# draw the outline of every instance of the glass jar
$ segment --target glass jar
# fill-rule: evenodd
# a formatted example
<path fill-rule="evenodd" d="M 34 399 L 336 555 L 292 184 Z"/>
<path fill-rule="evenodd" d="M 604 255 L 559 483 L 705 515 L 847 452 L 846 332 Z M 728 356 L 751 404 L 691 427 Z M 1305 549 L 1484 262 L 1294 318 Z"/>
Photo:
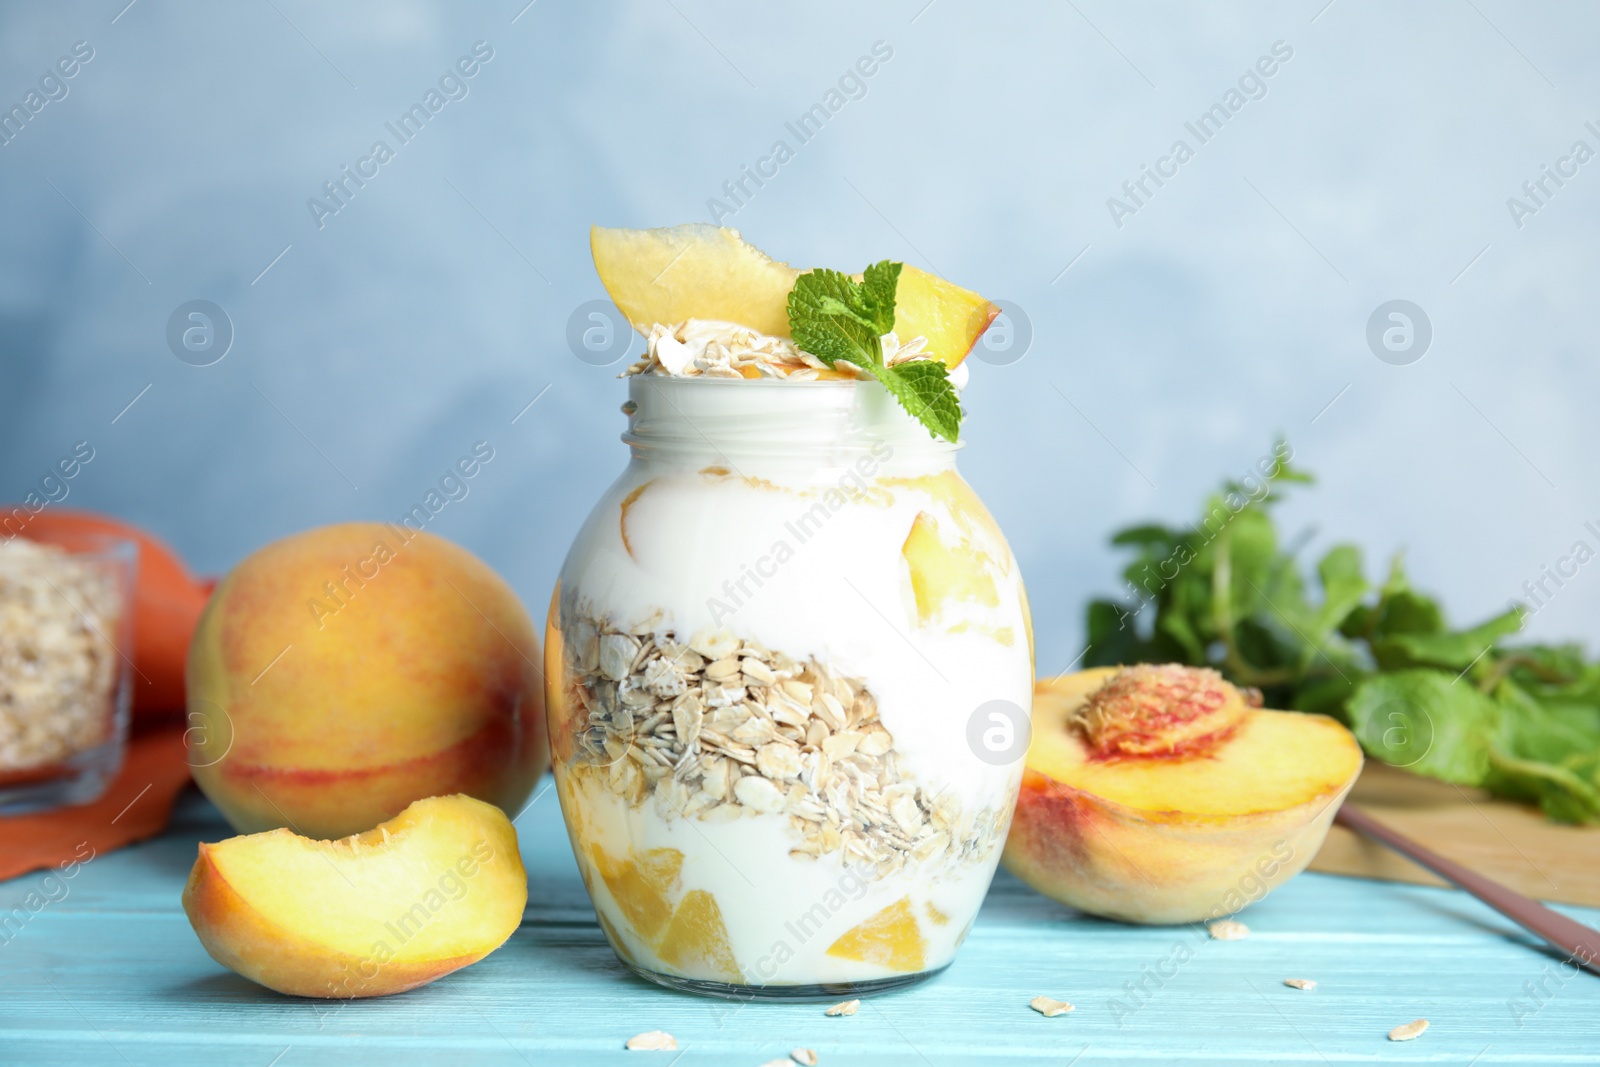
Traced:
<path fill-rule="evenodd" d="M 1017 794 L 1032 691 L 1032 627 L 1019 570 L 998 527 L 954 466 L 956 446 L 935 440 L 875 383 L 695 379 L 631 376 L 627 467 L 589 515 L 565 561 L 550 609 L 546 653 L 549 719 L 556 784 L 574 852 L 602 927 L 618 956 L 634 971 L 662 985 L 716 995 L 797 999 L 851 995 L 909 984 L 947 967 L 971 927 L 998 861 Z M 1000 757 L 971 740 L 998 708 L 1009 709 L 1017 739 Z"/>
<path fill-rule="evenodd" d="M 54 533 L 49 544 L 19 536 L 0 542 L 0 814 L 8 815 L 97 800 L 121 768 L 131 707 L 132 601 L 138 546 L 134 541 L 92 533 Z"/>

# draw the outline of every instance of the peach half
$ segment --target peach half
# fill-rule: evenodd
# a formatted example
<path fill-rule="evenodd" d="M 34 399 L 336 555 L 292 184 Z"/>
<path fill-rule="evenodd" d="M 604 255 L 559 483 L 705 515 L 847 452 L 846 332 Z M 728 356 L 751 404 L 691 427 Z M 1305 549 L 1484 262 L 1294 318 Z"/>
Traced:
<path fill-rule="evenodd" d="M 317 841 L 280 829 L 202 845 L 182 896 L 183 908 L 206 950 L 218 963 L 268 988 L 290 995 L 341 999 L 387 995 L 418 987 L 480 960 L 501 945 L 519 926 L 527 899 L 527 883 L 514 828 L 499 808 L 458 794 L 419 800 L 378 828 L 339 841 Z"/>
<path fill-rule="evenodd" d="M 787 299 L 801 271 L 773 259 L 743 240 L 738 231 L 703 223 L 651 229 L 591 228 L 591 250 L 597 273 L 613 301 L 639 332 L 647 334 L 655 323 L 670 325 L 693 319 L 732 322 L 772 336 L 789 337 Z M 982 296 L 909 265 L 903 266 L 897 291 L 895 333 L 906 341 L 919 335 L 927 339 L 927 350 L 953 368 L 961 363 L 1000 309 Z"/>
<path fill-rule="evenodd" d="M 1166 665 L 1092 669 L 1037 684 L 1034 701 L 1033 730 L 1020 795 L 1002 860 L 1007 869 L 1045 896 L 1092 914 L 1132 923 L 1167 924 L 1205 920 L 1236 912 L 1305 868 L 1320 846 L 1334 815 L 1363 765 L 1360 747 L 1346 728 L 1326 716 L 1251 708 L 1236 689 L 1211 670 Z"/>

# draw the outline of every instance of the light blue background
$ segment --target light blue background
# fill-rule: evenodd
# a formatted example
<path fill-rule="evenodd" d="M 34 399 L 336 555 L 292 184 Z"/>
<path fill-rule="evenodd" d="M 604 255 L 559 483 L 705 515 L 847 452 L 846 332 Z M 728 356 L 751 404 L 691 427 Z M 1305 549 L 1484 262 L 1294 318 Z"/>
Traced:
<path fill-rule="evenodd" d="M 9 109 L 80 39 L 96 56 L 0 155 L 0 496 L 19 498 L 80 439 L 97 449 L 66 503 L 120 513 L 168 537 L 201 569 L 218 572 L 267 541 L 318 523 L 399 516 L 479 439 L 497 456 L 430 528 L 469 546 L 509 578 L 537 616 L 578 522 L 624 460 L 618 369 L 584 365 L 566 347 L 568 314 L 602 292 L 589 263 L 586 227 L 709 220 L 707 200 L 784 137 L 797 155 L 729 221 L 780 259 L 853 269 L 880 257 L 899 257 L 1026 309 L 1035 339 L 1020 363 L 974 367 L 963 468 L 1007 530 L 1033 592 L 1041 671 L 1064 668 L 1080 651 L 1084 600 L 1117 587 L 1108 532 L 1136 518 L 1187 521 L 1220 477 L 1242 475 L 1282 432 L 1322 482 L 1284 510 L 1289 526 L 1365 545 L 1372 571 L 1402 546 L 1417 577 L 1463 619 L 1493 613 L 1568 549 L 1600 511 L 1595 474 L 1598 161 L 1590 162 L 1519 229 L 1505 201 L 1564 154 L 1600 114 L 1593 7 L 1489 0 L 1392 5 L 1349 0 L 1221 5 L 1019 4 L 953 0 L 786 5 L 680 0 L 608 4 L 234 3 L 98 2 L 0 8 L 0 105 Z M 305 205 L 479 39 L 494 59 L 321 230 Z M 1176 139 L 1279 39 L 1295 51 L 1254 100 L 1119 229 L 1105 202 Z M 237 332 L 230 354 L 208 368 L 179 362 L 164 341 L 173 308 L 198 297 L 224 306 Z M 1394 297 L 1416 301 L 1433 320 L 1433 347 L 1410 367 L 1380 363 L 1363 338 L 1372 309 Z M 1600 561 L 1582 570 L 1531 623 L 1536 636 L 1587 638 L 1600 611 Z M 784 130 L 880 39 L 894 55 L 807 145 Z"/>

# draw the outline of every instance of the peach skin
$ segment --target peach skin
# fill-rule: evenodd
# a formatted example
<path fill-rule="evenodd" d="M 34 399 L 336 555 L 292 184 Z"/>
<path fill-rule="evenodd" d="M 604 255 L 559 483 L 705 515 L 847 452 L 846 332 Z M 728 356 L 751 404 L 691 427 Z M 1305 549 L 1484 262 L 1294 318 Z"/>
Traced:
<path fill-rule="evenodd" d="M 1325 716 L 1253 708 L 1214 671 L 1172 666 L 1096 669 L 1040 683 L 1035 693 L 1034 727 L 1018 804 L 1002 860 L 1006 868 L 1037 891 L 1085 912 L 1126 922 L 1158 924 L 1190 922 L 1234 913 L 1305 868 L 1320 845 L 1335 813 L 1363 765 L 1359 745 L 1345 728 Z"/>
<path fill-rule="evenodd" d="M 198 624 L 187 663 L 190 759 L 197 782 L 241 833 L 285 826 L 314 838 L 337 838 L 375 826 L 419 798 L 461 792 L 516 813 L 548 765 L 539 642 L 531 620 L 514 593 L 490 568 L 464 549 L 433 535 L 370 522 L 308 530 L 271 544 L 245 559 L 219 584 Z"/>

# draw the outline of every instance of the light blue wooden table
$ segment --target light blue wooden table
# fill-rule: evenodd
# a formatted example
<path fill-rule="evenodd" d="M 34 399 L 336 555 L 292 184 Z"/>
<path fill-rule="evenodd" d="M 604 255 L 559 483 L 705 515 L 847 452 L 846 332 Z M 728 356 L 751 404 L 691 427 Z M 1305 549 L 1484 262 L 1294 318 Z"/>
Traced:
<path fill-rule="evenodd" d="M 343 1004 L 283 998 L 227 972 L 207 958 L 180 910 L 179 894 L 199 841 L 229 835 L 219 815 L 195 794 L 181 801 L 172 828 L 155 841 L 96 858 L 68 884 L 69 890 L 0 946 L 0 1064 L 277 1065 L 382 1063 L 386 1067 L 589 1063 L 759 1065 L 801 1045 L 817 1049 L 822 1065 L 945 1065 L 1015 1060 L 1063 1065 L 1167 1060 L 1187 1064 L 1389 1062 L 1425 1063 L 1600 1063 L 1600 976 L 1570 973 L 1499 916 L 1456 892 L 1307 874 L 1243 914 L 1254 934 L 1241 942 L 1198 941 L 1188 929 L 1139 929 L 1087 919 L 1032 893 L 1002 872 L 959 959 L 943 976 L 914 989 L 868 1000 L 854 1018 L 826 1018 L 820 1005 L 737 1004 L 678 995 L 634 979 L 615 962 L 594 920 L 567 845 L 555 800 L 548 793 L 518 820 L 531 898 L 522 927 L 501 950 L 474 967 L 402 996 Z M 627 1036 L 659 1027 L 677 1035 L 682 1053 L 625 1052 Z M 0 884 L 0 912 L 7 912 L 43 881 L 39 873 Z M 1040 992 L 1076 1003 L 1077 1012 L 1047 1020 L 1026 1006 Z M 1124 989 L 1148 968 L 1172 974 L 1138 1006 Z M 1419 1016 L 1433 1024 L 1419 1040 L 1388 1043 L 1387 1030 Z M 1314 977 L 1319 987 L 1308 994 L 1281 985 L 1284 977 Z M 1600 912 L 1564 909 L 1584 922 L 1600 922 Z"/>

